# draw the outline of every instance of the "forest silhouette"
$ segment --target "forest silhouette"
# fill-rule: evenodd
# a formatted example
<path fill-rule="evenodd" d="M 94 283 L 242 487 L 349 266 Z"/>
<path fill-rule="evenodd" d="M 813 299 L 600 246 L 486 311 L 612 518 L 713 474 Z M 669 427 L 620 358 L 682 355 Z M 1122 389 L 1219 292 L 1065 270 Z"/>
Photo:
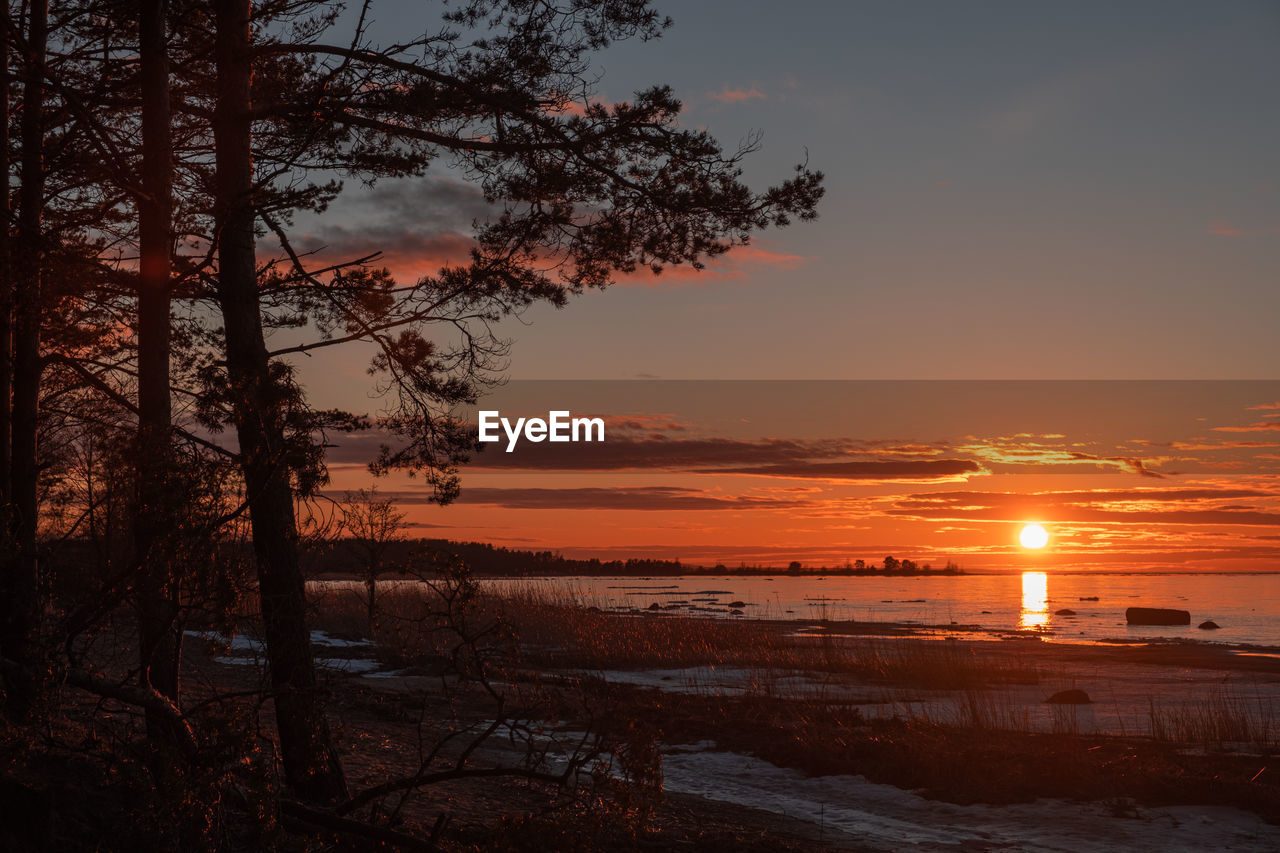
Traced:
<path fill-rule="evenodd" d="M 759 139 L 727 150 L 705 131 L 680 127 L 676 93 L 658 85 L 614 105 L 597 100 L 593 56 L 616 41 L 656 39 L 670 23 L 642 1 L 614 0 L 557 5 L 519 0 L 476 0 L 415 11 L 398 44 L 377 43 L 368 32 L 380 5 L 236 0 L 34 3 L 7 5 L 3 37 L 6 228 L 0 230 L 0 501 L 4 508 L 0 628 L 7 754 L 20 756 L 16 779 L 83 762 L 110 778 L 113 760 L 138 771 L 111 810 L 160 815 L 112 843 L 123 849 L 228 847 L 229 825 L 271 826 L 420 849 L 433 841 L 392 827 L 375 808 L 387 798 L 444 779 L 517 774 L 562 784 L 587 764 L 586 752 L 552 775 L 528 762 L 494 770 L 467 760 L 483 738 L 518 726 L 507 708 L 460 755 L 430 752 L 394 778 L 368 785 L 346 772 L 316 666 L 302 549 L 343 527 L 327 527 L 325 445 L 334 433 L 377 426 L 396 440 L 370 463 L 375 472 L 412 470 L 439 504 L 454 500 L 475 436 L 453 412 L 503 378 L 509 349 L 494 325 L 536 303 L 566 304 L 570 297 L 641 269 L 698 268 L 766 228 L 814 218 L 823 176 L 803 165 L 778 185 L 756 192 L 742 182 L 742 164 Z M 468 255 L 416 280 L 400 280 L 380 265 L 376 241 L 343 258 L 299 247 L 290 229 L 295 215 L 323 213 L 344 188 L 421 176 L 430 165 L 479 187 L 495 213 L 475 227 Z M 421 618 L 453 636 L 453 673 L 488 685 L 484 634 L 468 623 L 477 588 L 457 559 L 430 557 L 419 568 L 437 606 Z M 335 346 L 367 362 L 380 414 L 310 406 L 296 359 Z M 260 637 L 268 678 L 262 685 L 189 684 L 188 664 L 196 639 L 247 630 Z M 48 844 L 47 802 L 5 830 L 33 848 Z M 367 510 L 343 515 L 357 541 L 394 519 Z M 74 763 L 54 745 L 78 738 Z"/>

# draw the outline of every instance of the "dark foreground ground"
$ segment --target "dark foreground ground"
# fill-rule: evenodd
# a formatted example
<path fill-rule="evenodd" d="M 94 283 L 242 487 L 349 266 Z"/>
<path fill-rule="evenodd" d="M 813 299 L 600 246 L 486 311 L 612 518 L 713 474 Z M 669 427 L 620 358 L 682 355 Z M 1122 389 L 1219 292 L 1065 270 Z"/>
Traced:
<path fill-rule="evenodd" d="M 1103 850 L 1122 833 L 1144 832 L 1151 849 L 1178 849 L 1177 841 L 1243 851 L 1280 848 L 1279 656 L 1189 645 L 1108 648 L 1023 642 L 939 641 L 867 625 L 713 621 L 663 615 L 621 616 L 538 602 L 488 602 L 486 612 L 512 627 L 477 681 L 475 667 L 459 666 L 457 642 L 433 640 L 440 629 L 393 600 L 371 630 L 358 610 L 320 600 L 316 620 L 331 716 L 353 792 L 387 788 L 344 816 L 451 850 L 929 850 Z M 68 713 L 40 736 L 5 730 L 0 800 L 0 849 L 106 850 L 195 849 L 194 837 L 226 850 L 388 849 L 369 839 L 325 830 L 282 807 L 273 773 L 271 712 L 249 617 L 234 644 L 210 632 L 187 638 L 187 701 L 220 735 L 219 748 L 253 773 L 215 767 L 204 777 L 156 785 L 134 710 L 66 688 L 59 696 Z M 120 670 L 122 657 L 101 637 L 94 650 L 104 671 Z M 1085 690 L 1088 706 L 1061 706 L 1044 700 L 1064 689 Z M 121 648 L 132 642 L 126 617 L 113 626 Z M 551 781 L 577 759 L 582 772 Z M 452 767 L 486 772 L 448 777 Z M 964 831 L 949 839 L 947 820 Z"/>

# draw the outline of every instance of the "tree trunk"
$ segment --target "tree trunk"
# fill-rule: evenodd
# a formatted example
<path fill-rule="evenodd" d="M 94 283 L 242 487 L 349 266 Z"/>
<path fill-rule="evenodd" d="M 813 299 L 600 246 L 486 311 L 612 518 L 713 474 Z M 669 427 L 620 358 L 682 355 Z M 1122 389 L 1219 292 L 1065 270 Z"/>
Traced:
<path fill-rule="evenodd" d="M 179 672 L 181 637 L 177 620 L 177 585 L 169 536 L 175 525 L 175 500 L 166 487 L 172 471 L 171 406 L 169 383 L 171 342 L 170 295 L 172 184 L 168 49 L 166 27 L 167 0 L 141 0 L 139 7 L 139 43 L 142 133 L 141 196 L 138 202 L 139 229 L 138 322 L 138 486 L 134 533 L 141 570 L 137 591 L 140 639 L 140 680 L 177 704 L 179 699 Z M 172 724 L 149 710 L 147 715 L 148 733 L 160 738 Z"/>
<path fill-rule="evenodd" d="M 13 286 L 10 262 L 10 136 L 9 11 L 7 3 L 0 24 L 0 149 L 3 153 L 3 182 L 0 186 L 0 311 L 0 518 L 5 518 L 10 499 L 12 448 L 11 444 L 12 336 Z"/>
<path fill-rule="evenodd" d="M 377 573 L 376 563 L 369 566 L 366 584 L 367 590 L 367 606 L 368 636 L 373 640 L 374 634 L 376 611 L 376 595 Z"/>
<path fill-rule="evenodd" d="M 15 309 L 12 420 L 11 491 L 12 511 L 9 534 L 16 551 L 6 562 L 6 601 L 8 612 L 0 649 L 7 658 L 21 664 L 26 674 L 9 677 L 6 709 L 12 718 L 21 720 L 29 717 L 36 699 L 40 667 L 35 647 L 40 615 L 37 540 L 38 503 L 37 420 L 41 370 L 40 349 L 41 317 L 42 221 L 44 186 L 43 139 L 43 80 L 45 75 L 48 0 L 33 0 L 29 8 L 29 25 L 23 67 L 23 89 L 21 127 L 22 155 L 21 161 L 14 294 Z"/>
<path fill-rule="evenodd" d="M 254 234 L 255 216 L 252 194 L 250 0 L 215 0 L 216 23 L 217 101 L 214 115 L 219 296 L 225 331 L 226 357 L 254 545 L 265 640 L 286 780 L 298 795 L 317 802 L 345 799 L 346 786 L 323 712 L 306 623 L 304 584 L 300 566 L 290 476 L 284 456 L 281 389 L 273 379 L 262 327 L 257 287 Z"/>

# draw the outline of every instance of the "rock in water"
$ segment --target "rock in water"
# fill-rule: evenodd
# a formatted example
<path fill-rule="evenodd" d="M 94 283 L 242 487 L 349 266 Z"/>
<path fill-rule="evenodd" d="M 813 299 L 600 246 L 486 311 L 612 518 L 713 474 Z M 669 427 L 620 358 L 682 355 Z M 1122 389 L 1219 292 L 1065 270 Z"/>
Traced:
<path fill-rule="evenodd" d="M 1054 615 L 1061 616 L 1073 616 L 1077 615 L 1076 611 L 1068 608 L 1062 608 L 1064 609 L 1057 610 Z"/>
<path fill-rule="evenodd" d="M 1214 630 L 1222 627 L 1212 620 L 1207 620 L 1199 624 L 1197 628 L 1204 630 Z"/>
<path fill-rule="evenodd" d="M 1086 692 L 1080 689 L 1068 689 L 1056 693 L 1045 699 L 1046 703 L 1057 704 L 1091 704 L 1092 701 Z"/>
<path fill-rule="evenodd" d="M 1185 610 L 1159 608 L 1131 607 L 1126 610 L 1126 620 L 1129 625 L 1190 625 L 1190 612 Z"/>

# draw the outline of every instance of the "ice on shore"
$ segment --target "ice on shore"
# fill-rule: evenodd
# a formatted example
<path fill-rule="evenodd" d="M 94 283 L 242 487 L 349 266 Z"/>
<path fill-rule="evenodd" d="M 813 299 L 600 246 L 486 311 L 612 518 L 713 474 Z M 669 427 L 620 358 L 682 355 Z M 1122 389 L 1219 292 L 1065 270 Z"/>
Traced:
<path fill-rule="evenodd" d="M 1048 799 L 1013 805 L 958 805 L 927 799 L 915 793 L 848 775 L 810 777 L 750 756 L 727 752 L 706 752 L 683 746 L 664 755 L 663 772 L 665 789 L 787 815 L 846 834 L 871 849 L 924 851 L 1015 850 L 1031 853 L 1102 853 L 1115 850 L 1144 851 L 1205 850 L 1249 852 L 1277 850 L 1280 843 L 1280 832 L 1251 813 L 1226 807 L 1186 806 L 1134 809 L 1122 815 L 1103 803 L 1079 803 Z"/>
<path fill-rule="evenodd" d="M 213 658 L 216 663 L 228 665 L 256 665 L 262 663 L 266 649 L 260 640 L 241 634 L 230 637 L 211 631 L 185 631 L 186 636 L 205 640 L 228 652 Z M 335 657 L 316 657 L 315 664 L 320 667 L 355 675 L 365 675 L 377 672 L 381 667 L 379 661 L 366 657 L 339 658 Z M 371 649 L 374 644 L 368 640 L 348 640 L 331 636 L 322 631 L 314 630 L 310 635 L 312 645 L 325 650 L 359 649 Z"/>
<path fill-rule="evenodd" d="M 264 647 L 260 641 L 243 634 L 239 634 L 229 637 L 215 631 L 198 631 L 188 630 L 184 632 L 184 636 L 205 640 L 221 648 L 225 648 L 229 651 L 242 653 L 249 652 L 256 654 L 263 653 Z"/>

